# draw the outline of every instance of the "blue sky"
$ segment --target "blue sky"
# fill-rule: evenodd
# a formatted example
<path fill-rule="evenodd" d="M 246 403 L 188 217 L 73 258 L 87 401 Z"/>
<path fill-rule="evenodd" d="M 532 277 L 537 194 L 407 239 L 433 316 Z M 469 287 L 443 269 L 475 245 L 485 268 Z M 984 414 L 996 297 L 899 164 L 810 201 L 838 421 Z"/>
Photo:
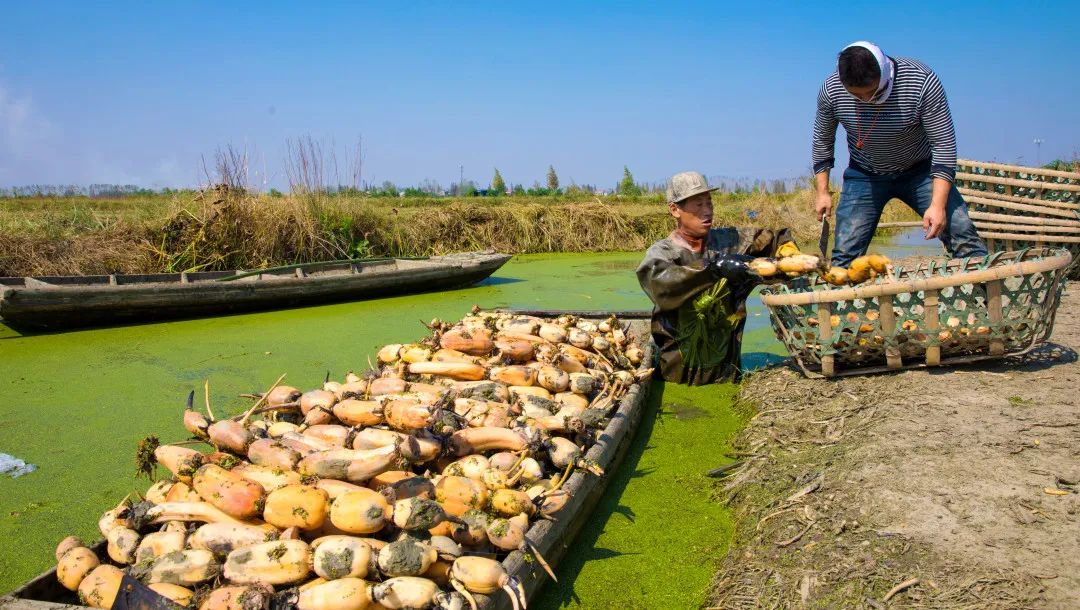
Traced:
<path fill-rule="evenodd" d="M 639 180 L 657 181 L 692 167 L 711 175 L 775 178 L 807 174 L 815 95 L 841 47 L 854 39 L 872 39 L 892 55 L 917 57 L 938 71 L 951 101 L 962 157 L 1032 164 L 1036 156 L 1035 137 L 1042 137 L 1041 160 L 1075 156 L 1080 148 L 1075 14 L 1069 3 L 858 3 L 842 8 L 835 2 L 770 3 L 651 3 L 629 1 L 578 3 L 284 3 L 169 3 L 11 2 L 4 4 L 0 54 L 0 184 L 116 182 L 158 186 L 192 185 L 200 181 L 199 158 L 227 144 L 250 151 L 254 167 L 279 186 L 285 183 L 285 139 L 309 135 L 337 148 L 342 181 L 348 181 L 344 152 L 362 135 L 365 153 L 364 179 L 414 185 L 427 177 L 448 186 L 463 164 L 465 177 L 486 184 L 497 166 L 509 182 L 533 183 L 553 164 L 563 181 L 613 186 L 627 164 Z"/>

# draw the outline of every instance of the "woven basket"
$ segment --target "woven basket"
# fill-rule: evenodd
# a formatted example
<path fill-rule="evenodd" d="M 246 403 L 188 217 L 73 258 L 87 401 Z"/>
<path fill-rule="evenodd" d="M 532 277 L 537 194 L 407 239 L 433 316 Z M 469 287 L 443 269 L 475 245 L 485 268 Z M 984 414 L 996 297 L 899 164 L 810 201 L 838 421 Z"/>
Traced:
<path fill-rule="evenodd" d="M 909 269 L 898 266 L 868 283 L 856 287 L 835 289 L 817 278 L 764 288 L 760 297 L 770 311 L 773 328 L 805 374 L 811 377 L 872 373 L 898 369 L 961 363 L 1025 353 L 1049 337 L 1064 284 L 1064 271 L 1073 257 L 1064 249 L 1031 249 L 968 259 L 937 259 Z"/>
<path fill-rule="evenodd" d="M 1072 278 L 1080 277 L 1080 173 L 982 162 L 960 159 L 955 183 L 969 205 L 971 218 L 990 251 L 1011 251 L 1035 247 L 1052 247 L 1068 249 L 1073 255 L 1074 263 L 1065 273 Z"/>

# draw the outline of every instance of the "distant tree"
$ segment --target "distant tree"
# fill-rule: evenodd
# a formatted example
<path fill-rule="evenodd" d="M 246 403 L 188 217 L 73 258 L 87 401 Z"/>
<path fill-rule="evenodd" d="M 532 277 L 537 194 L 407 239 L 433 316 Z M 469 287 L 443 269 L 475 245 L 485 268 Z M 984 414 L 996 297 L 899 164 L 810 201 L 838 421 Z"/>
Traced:
<path fill-rule="evenodd" d="M 477 196 L 476 195 L 478 191 L 476 184 L 471 180 L 465 180 L 459 187 L 458 196 L 467 197 Z"/>
<path fill-rule="evenodd" d="M 559 189 L 559 180 L 555 170 L 554 170 L 553 166 L 549 165 L 549 169 L 547 173 L 546 179 L 547 189 L 553 193 L 557 193 Z"/>
<path fill-rule="evenodd" d="M 525 188 L 520 184 L 514 184 L 512 191 L 513 196 L 521 196 L 526 194 Z"/>
<path fill-rule="evenodd" d="M 506 184 L 498 169 L 496 167 L 495 172 L 490 185 L 490 190 L 496 195 L 503 195 L 506 191 Z"/>
<path fill-rule="evenodd" d="M 624 171 L 622 180 L 619 183 L 617 187 L 617 193 L 621 195 L 634 196 L 642 194 L 639 186 L 635 183 L 634 178 L 627 166 L 624 165 Z"/>
<path fill-rule="evenodd" d="M 438 182 L 429 178 L 425 178 L 420 184 L 419 189 L 432 196 L 439 195 L 442 193 L 442 187 Z"/>
<path fill-rule="evenodd" d="M 777 179 L 773 181 L 772 188 L 771 190 L 773 193 L 780 194 L 786 193 L 787 188 L 784 180 Z"/>

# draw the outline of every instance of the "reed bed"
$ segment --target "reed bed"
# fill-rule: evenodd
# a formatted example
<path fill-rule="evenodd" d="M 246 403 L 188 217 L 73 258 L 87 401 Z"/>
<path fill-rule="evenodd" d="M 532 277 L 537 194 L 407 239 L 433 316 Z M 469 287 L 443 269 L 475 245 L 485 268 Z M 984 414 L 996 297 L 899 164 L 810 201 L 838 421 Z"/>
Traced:
<path fill-rule="evenodd" d="M 313 261 L 380 256 L 424 256 L 464 250 L 491 249 L 511 253 L 639 251 L 668 234 L 674 225 L 660 196 L 604 197 L 585 196 L 428 199 L 394 199 L 320 193 L 279 196 L 260 195 L 220 186 L 202 192 L 112 200 L 78 198 L 0 199 L 0 276 L 173 272 L 183 271 L 249 269 Z M 814 243 L 817 233 L 809 190 L 785 194 L 716 194 L 715 224 L 792 227 L 803 243 Z M 901 208 L 887 212 L 888 219 L 905 217 Z"/>

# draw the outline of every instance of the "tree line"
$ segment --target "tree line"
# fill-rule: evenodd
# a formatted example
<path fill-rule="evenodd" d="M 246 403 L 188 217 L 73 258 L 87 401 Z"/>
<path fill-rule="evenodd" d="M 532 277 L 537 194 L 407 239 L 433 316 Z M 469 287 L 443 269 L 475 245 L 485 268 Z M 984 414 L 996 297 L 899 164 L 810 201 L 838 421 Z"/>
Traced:
<path fill-rule="evenodd" d="M 378 183 L 360 182 L 360 186 L 320 184 L 315 190 L 329 194 L 376 197 L 467 197 L 536 196 L 615 195 L 628 197 L 661 194 L 666 190 L 666 183 L 637 181 L 628 166 L 624 166 L 621 179 L 609 187 L 592 184 L 562 183 L 554 166 L 550 164 L 543 181 L 534 181 L 530 187 L 519 183 L 508 183 L 496 167 L 487 186 L 468 179 L 459 182 L 453 182 L 447 187 L 432 179 L 426 179 L 415 185 L 403 186 L 390 181 Z M 167 195 L 185 192 L 193 192 L 198 189 L 156 189 L 130 185 L 111 184 L 67 185 L 33 184 L 0 189 L 0 197 L 7 198 L 29 197 L 57 197 L 121 198 L 139 196 Z M 758 192 L 783 193 L 800 188 L 801 180 L 755 180 L 712 177 L 710 183 L 727 193 L 747 193 Z M 284 192 L 272 187 L 266 192 L 273 197 L 285 196 Z M 233 187 L 242 187 L 242 181 L 220 180 Z M 292 191 L 304 191 L 293 186 Z"/>

